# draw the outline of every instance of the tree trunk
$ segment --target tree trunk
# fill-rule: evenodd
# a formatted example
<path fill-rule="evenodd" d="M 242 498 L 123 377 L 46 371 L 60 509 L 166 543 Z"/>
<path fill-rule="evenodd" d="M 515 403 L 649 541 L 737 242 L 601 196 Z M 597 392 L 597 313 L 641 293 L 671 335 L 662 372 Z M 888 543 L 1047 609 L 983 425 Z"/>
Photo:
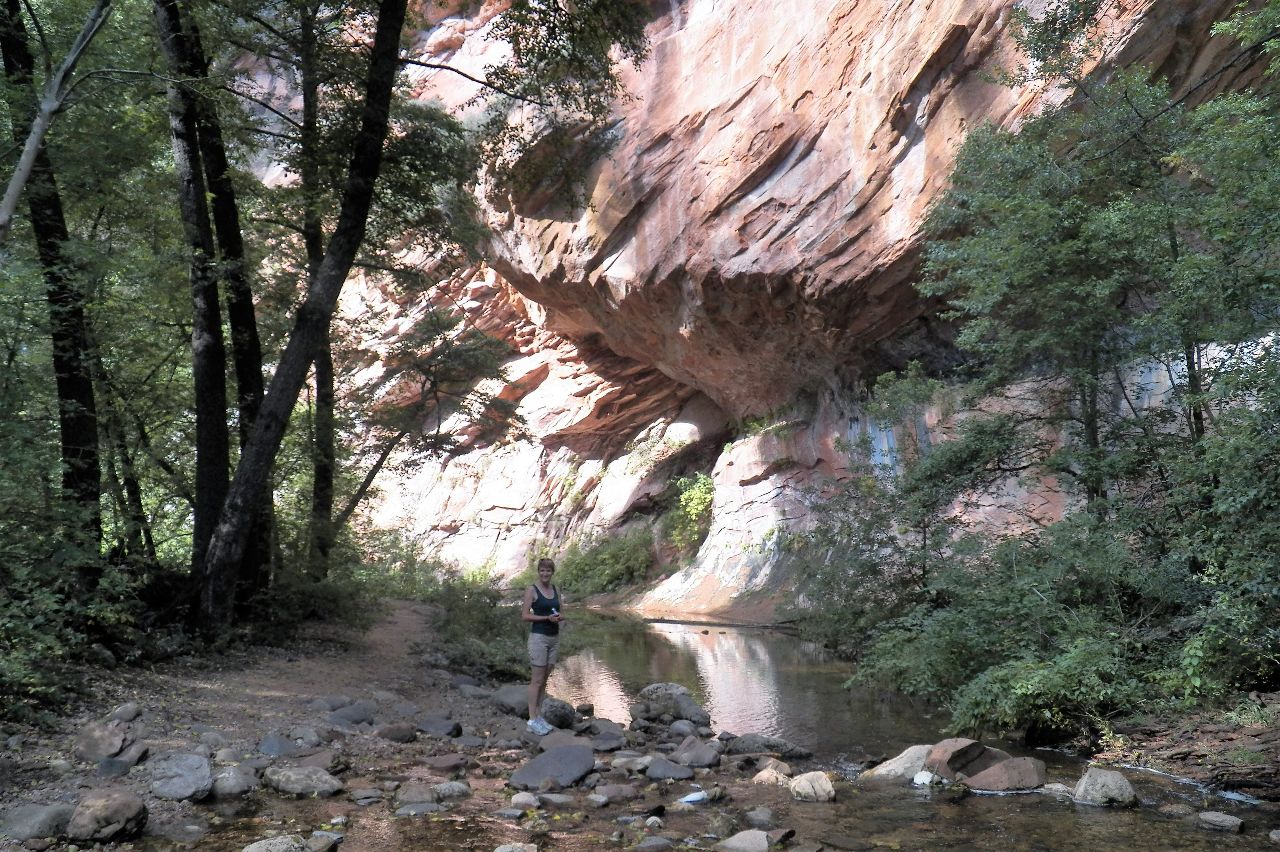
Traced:
<path fill-rule="evenodd" d="M 388 127 L 388 114 L 398 66 L 399 45 L 407 0 L 381 0 L 372 48 L 360 128 L 355 137 L 337 223 L 320 268 L 311 281 L 265 399 L 250 440 L 243 451 L 219 521 L 205 558 L 209 581 L 202 591 L 199 614 L 206 629 L 216 629 L 230 622 L 235 576 L 244 554 L 253 516 L 309 368 L 326 336 L 337 299 L 363 240 Z"/>
<path fill-rule="evenodd" d="M 46 149 L 40 143 L 33 154 L 27 191 L 28 205 L 46 290 L 58 408 L 62 467 L 62 492 L 64 501 L 75 511 L 75 524 L 94 556 L 80 561 L 79 570 L 82 593 L 94 590 L 101 573 L 96 557 L 101 544 L 101 467 L 96 404 L 92 376 L 86 296 L 82 288 L 82 271 L 66 251 L 69 235 L 61 196 Z M 32 132 L 30 115 L 37 98 L 34 86 L 34 58 L 30 52 L 19 0 L 6 0 L 0 10 L 0 46 L 6 78 L 17 94 L 10 108 L 14 141 L 19 143 Z"/>
<path fill-rule="evenodd" d="M 175 164 L 179 182 L 179 199 L 185 235 L 190 251 L 190 284 L 193 310 L 192 351 L 196 420 L 196 498 L 192 555 L 192 575 L 201 590 L 212 581 L 202 561 L 227 494 L 230 456 L 227 415 L 225 364 L 226 357 L 218 295 L 214 238 L 207 205 L 195 99 L 189 89 L 175 82 L 168 85 L 170 124 Z M 192 66 L 189 43 L 182 30 L 179 11 L 174 0 L 155 0 L 153 10 L 162 48 L 171 76 L 180 80 Z"/>
<path fill-rule="evenodd" d="M 243 448 L 247 442 L 264 395 L 261 342 L 256 320 L 256 313 L 245 253 L 239 208 L 219 118 L 214 104 L 198 92 L 190 92 L 196 110 L 199 145 L 211 202 L 212 217 L 219 253 L 219 275 L 224 283 L 237 392 L 239 446 Z M 269 586 L 271 573 L 271 546 L 274 511 L 273 501 L 268 496 L 263 499 L 243 562 L 241 600 L 246 601 Z M 201 43 L 194 16 L 188 11 L 184 21 L 179 10 L 178 24 L 187 41 L 185 74 L 192 79 L 208 77 L 209 62 Z"/>
<path fill-rule="evenodd" d="M 308 571 L 312 579 L 319 581 L 329 576 L 330 556 L 335 537 L 333 514 L 336 460 L 335 443 L 335 404 L 334 375 L 330 342 L 326 334 L 314 359 L 316 394 L 312 452 L 313 458 L 313 484 L 310 525 Z"/>

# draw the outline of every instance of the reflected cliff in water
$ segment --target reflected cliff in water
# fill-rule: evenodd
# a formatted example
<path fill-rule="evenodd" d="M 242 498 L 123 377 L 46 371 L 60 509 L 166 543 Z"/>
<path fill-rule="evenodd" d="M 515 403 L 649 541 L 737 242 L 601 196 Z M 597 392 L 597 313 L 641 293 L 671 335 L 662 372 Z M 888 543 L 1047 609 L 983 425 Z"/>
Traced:
<path fill-rule="evenodd" d="M 914 743 L 940 740 L 940 725 L 913 702 L 893 694 L 842 688 L 851 673 L 848 665 L 830 657 L 822 649 L 781 632 L 753 628 L 717 627 L 666 622 L 649 622 L 584 614 L 566 629 L 561 662 L 552 673 L 549 693 L 570 703 L 591 702 L 598 715 L 626 724 L 631 720 L 628 707 L 641 688 L 651 683 L 670 681 L 686 686 L 711 715 L 713 728 L 738 734 L 753 732 L 782 737 L 813 751 L 819 760 L 838 760 L 841 755 L 892 754 Z"/>

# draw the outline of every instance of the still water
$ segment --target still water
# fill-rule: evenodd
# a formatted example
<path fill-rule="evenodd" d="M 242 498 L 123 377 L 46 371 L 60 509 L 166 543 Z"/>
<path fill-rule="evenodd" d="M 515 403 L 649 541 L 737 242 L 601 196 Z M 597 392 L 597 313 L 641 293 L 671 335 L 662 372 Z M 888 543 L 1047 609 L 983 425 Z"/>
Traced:
<path fill-rule="evenodd" d="M 586 613 L 566 628 L 562 661 L 553 672 L 548 692 L 571 703 L 592 702 L 597 715 L 626 723 L 630 718 L 628 705 L 645 684 L 668 681 L 686 685 L 711 715 L 713 729 L 739 734 L 755 732 L 781 737 L 812 751 L 817 765 L 851 778 L 866 756 L 893 756 L 910 745 L 942 740 L 946 717 L 893 693 L 844 689 L 850 670 L 817 647 L 776 631 L 596 617 Z M 831 805 L 793 805 L 787 819 L 800 835 L 821 840 L 832 848 L 1071 850 L 1147 849 L 1192 850 L 1276 848 L 1268 843 L 1267 831 L 1280 827 L 1280 815 L 1272 804 L 1230 800 L 1207 789 L 1135 769 L 1126 773 L 1139 793 L 1143 807 L 1129 811 L 1091 808 L 1048 794 L 977 796 L 951 801 L 942 793 L 896 785 L 860 785 Z M 1247 821 L 1244 835 L 1227 835 L 1196 828 L 1193 818 L 1164 815 L 1157 809 L 1174 804 L 1231 813 Z M 1016 754 L 1031 754 L 1047 762 L 1049 781 L 1073 786 L 1085 769 L 1085 762 L 1057 752 L 1021 750 L 1016 744 L 988 741 Z"/>

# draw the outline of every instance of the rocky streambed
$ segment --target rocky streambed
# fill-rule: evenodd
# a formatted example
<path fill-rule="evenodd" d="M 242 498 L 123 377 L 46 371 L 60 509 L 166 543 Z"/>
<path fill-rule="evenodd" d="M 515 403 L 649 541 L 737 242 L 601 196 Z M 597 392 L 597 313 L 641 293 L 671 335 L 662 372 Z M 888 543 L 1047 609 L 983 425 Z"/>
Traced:
<path fill-rule="evenodd" d="M 815 763 L 805 745 L 758 733 L 716 731 L 706 710 L 681 685 L 657 682 L 641 690 L 623 720 L 596 717 L 593 707 L 549 699 L 544 714 L 556 730 L 540 738 L 524 728 L 524 684 L 487 685 L 464 674 L 414 665 L 410 636 L 421 636 L 434 613 L 421 606 L 401 605 L 367 641 L 351 646 L 316 646 L 303 653 L 282 652 L 212 670 L 193 665 L 155 674 L 107 676 L 99 686 L 102 698 L 126 698 L 99 715 L 76 718 L 59 733 L 13 732 L 0 761 L 3 848 L 282 850 L 372 849 L 587 850 L 611 848 L 757 850 L 996 848 L 1098 848 L 1100 838 L 1141 848 L 1255 848 L 1280 841 L 1280 813 L 1263 807 L 1157 792 L 1166 789 L 1106 768 L 1013 755 L 972 740 L 950 739 L 911 747 L 889 760 L 836 767 Z"/>

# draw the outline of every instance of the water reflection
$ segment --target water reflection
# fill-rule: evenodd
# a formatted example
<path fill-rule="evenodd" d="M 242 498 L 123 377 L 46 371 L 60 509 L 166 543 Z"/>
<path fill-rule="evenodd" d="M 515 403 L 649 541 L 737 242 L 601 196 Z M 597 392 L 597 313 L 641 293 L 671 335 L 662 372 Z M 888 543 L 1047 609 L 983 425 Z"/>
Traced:
<path fill-rule="evenodd" d="M 594 703 L 597 714 L 624 723 L 630 720 L 628 705 L 648 683 L 667 681 L 684 684 L 711 715 L 713 728 L 739 734 L 753 732 L 779 736 L 813 750 L 819 759 L 836 759 L 842 754 L 893 753 L 912 743 L 934 741 L 941 736 L 936 723 L 903 697 L 868 691 L 850 691 L 842 688 L 850 670 L 816 647 L 790 636 L 760 629 L 707 627 L 686 624 L 585 618 L 575 623 L 572 639 L 566 641 L 566 658 L 552 673 L 550 693 L 572 703 Z"/>

